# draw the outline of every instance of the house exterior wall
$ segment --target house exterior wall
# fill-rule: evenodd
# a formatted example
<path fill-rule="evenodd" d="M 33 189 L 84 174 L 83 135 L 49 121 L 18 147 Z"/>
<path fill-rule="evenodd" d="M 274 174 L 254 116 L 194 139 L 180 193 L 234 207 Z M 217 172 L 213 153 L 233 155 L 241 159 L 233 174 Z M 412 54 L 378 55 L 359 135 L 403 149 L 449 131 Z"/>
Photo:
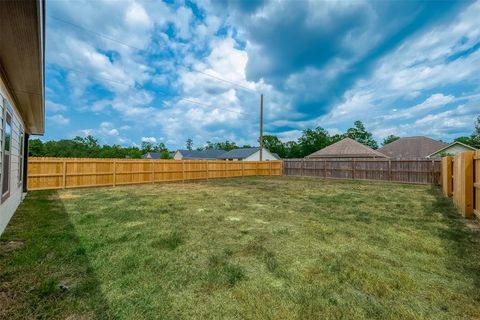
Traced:
<path fill-rule="evenodd" d="M 183 159 L 183 155 L 178 151 L 176 151 L 173 157 L 174 160 L 181 160 Z"/>
<path fill-rule="evenodd" d="M 448 147 L 440 152 L 438 152 L 430 156 L 429 158 L 441 158 L 441 155 L 454 155 L 461 152 L 468 151 L 472 151 L 472 149 L 466 147 L 460 144 L 455 144 Z"/>
<path fill-rule="evenodd" d="M 263 149 L 262 160 L 265 161 L 270 161 L 277 160 L 277 158 L 270 153 L 267 149 Z M 260 151 L 257 151 L 248 157 L 242 160 L 245 161 L 260 161 Z"/>
<path fill-rule="evenodd" d="M 0 196 L 0 235 L 4 230 L 23 198 L 23 189 L 20 168 L 23 164 L 22 162 L 23 154 L 21 154 L 21 145 L 23 142 L 22 133 L 24 130 L 24 123 L 19 114 L 18 110 L 15 106 L 11 97 L 2 80 L 0 79 L 0 147 L 0 193 L 2 193 L 3 180 L 5 175 L 4 168 L 5 131 L 4 133 L 7 110 L 11 111 L 12 121 L 12 129 L 10 154 L 9 177 L 9 196 L 2 201 Z M 11 106 L 7 108 L 7 102 Z"/>

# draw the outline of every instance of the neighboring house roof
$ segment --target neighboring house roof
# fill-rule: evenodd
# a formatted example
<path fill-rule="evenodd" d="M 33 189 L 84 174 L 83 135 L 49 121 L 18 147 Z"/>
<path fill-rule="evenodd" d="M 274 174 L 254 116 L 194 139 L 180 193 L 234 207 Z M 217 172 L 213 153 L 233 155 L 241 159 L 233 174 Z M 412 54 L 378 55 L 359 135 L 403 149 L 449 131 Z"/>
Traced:
<path fill-rule="evenodd" d="M 385 155 L 362 144 L 350 138 L 346 138 L 342 140 L 324 148 L 313 153 L 307 156 L 307 158 L 358 158 L 356 157 L 365 158 L 386 158 Z"/>
<path fill-rule="evenodd" d="M 160 153 L 151 152 L 147 153 L 143 155 L 142 156 L 143 159 L 160 159 L 161 157 L 161 153 Z"/>
<path fill-rule="evenodd" d="M 401 138 L 382 147 L 378 151 L 392 158 L 409 159 L 427 158 L 431 154 L 447 146 L 447 143 L 422 136 L 416 136 L 412 137 L 405 137 Z"/>
<path fill-rule="evenodd" d="M 206 150 L 177 150 L 178 153 L 179 151 L 182 155 L 183 159 L 212 159 L 210 160 L 216 159 L 221 155 L 225 153 L 227 151 L 223 150 L 213 149 L 210 149 Z"/>
<path fill-rule="evenodd" d="M 244 148 L 234 149 L 230 151 L 226 152 L 218 157 L 218 159 L 244 159 L 250 156 L 261 149 L 258 147 L 254 148 Z"/>
<path fill-rule="evenodd" d="M 476 151 L 477 149 L 471 146 L 470 146 L 458 141 L 455 141 L 442 148 L 433 152 L 426 157 L 430 157 L 436 154 L 438 154 L 445 151 L 446 150 L 456 145 L 459 145 L 464 147 L 473 151 Z"/>
<path fill-rule="evenodd" d="M 277 160 L 281 160 L 281 157 L 276 153 L 270 152 Z"/>

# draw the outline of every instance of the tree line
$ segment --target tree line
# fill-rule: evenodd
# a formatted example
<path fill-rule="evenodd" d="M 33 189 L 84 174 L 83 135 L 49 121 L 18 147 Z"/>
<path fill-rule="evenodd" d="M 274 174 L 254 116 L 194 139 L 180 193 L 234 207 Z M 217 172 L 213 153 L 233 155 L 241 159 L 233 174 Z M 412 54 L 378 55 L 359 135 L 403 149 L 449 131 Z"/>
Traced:
<path fill-rule="evenodd" d="M 29 143 L 29 155 L 36 157 L 78 157 L 83 158 L 87 157 L 98 158 L 140 158 L 145 154 L 151 152 L 161 153 L 161 159 L 168 159 L 172 157 L 166 146 L 162 143 L 156 144 L 149 142 L 142 142 L 140 147 L 134 146 L 106 145 L 100 145 L 97 139 L 91 136 L 42 142 L 40 139 L 31 139 Z M 348 137 L 374 149 L 378 149 L 378 144 L 373 137 L 372 133 L 367 130 L 361 121 L 355 121 L 353 126 L 341 134 L 331 134 L 321 126 L 314 129 L 305 129 L 296 141 L 282 142 L 276 135 L 263 135 L 263 146 L 272 152 L 276 153 L 282 158 L 302 158 L 329 145 Z M 454 140 L 480 149 L 480 115 L 475 122 L 474 129 L 471 135 L 459 137 Z M 205 145 L 197 148 L 199 150 L 219 149 L 227 151 L 239 148 L 252 147 L 248 145 L 238 145 L 232 141 L 215 142 L 207 141 Z M 382 141 L 382 145 L 388 144 L 400 138 L 391 134 Z M 193 151 L 194 144 L 192 139 L 187 139 L 185 148 Z"/>

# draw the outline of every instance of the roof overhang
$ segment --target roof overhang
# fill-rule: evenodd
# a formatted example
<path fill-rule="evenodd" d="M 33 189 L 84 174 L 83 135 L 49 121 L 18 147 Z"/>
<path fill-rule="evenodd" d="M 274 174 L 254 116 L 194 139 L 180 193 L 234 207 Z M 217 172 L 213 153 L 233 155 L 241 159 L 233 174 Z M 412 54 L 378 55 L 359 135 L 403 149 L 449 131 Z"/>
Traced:
<path fill-rule="evenodd" d="M 13 103 L 24 121 L 26 133 L 44 135 L 45 125 L 44 83 L 45 21 L 45 9 L 44 0 L 37 0 L 27 1 L 18 0 L 14 1 L 0 1 L 0 75 L 9 93 Z"/>

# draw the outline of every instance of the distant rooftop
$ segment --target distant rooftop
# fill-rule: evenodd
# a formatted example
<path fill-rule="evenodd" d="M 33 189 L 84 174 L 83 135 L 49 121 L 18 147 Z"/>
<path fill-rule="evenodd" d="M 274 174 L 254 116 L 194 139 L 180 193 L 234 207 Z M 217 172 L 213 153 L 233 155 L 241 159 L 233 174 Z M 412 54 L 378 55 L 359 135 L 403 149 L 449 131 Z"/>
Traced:
<path fill-rule="evenodd" d="M 425 158 L 427 157 L 436 151 L 448 146 L 448 143 L 432 139 L 428 137 L 422 136 L 414 136 L 410 137 L 404 137 L 390 143 L 377 150 L 391 158 L 408 159 L 414 159 Z"/>
<path fill-rule="evenodd" d="M 317 151 L 307 156 L 307 158 L 386 158 L 385 155 L 362 144 L 350 138 L 345 138 L 340 141 L 333 144 Z"/>
<path fill-rule="evenodd" d="M 225 150 L 212 149 L 208 149 L 206 150 L 178 150 L 182 155 L 184 160 L 185 159 L 200 159 L 213 160 L 218 158 L 218 157 L 226 152 Z"/>

